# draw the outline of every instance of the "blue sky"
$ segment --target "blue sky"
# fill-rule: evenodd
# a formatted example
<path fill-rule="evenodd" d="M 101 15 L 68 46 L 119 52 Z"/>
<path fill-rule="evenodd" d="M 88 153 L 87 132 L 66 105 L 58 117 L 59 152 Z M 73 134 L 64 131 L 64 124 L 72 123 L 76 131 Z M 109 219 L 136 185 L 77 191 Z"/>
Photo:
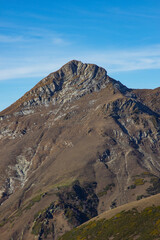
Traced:
<path fill-rule="evenodd" d="M 120 81 L 127 86 L 133 88 L 155 88 L 160 86 L 160 1 L 158 0 L 104 0 L 80 1 L 58 0 L 60 1 L 48 0 L 44 1 L 40 0 L 7 0 L 0 0 L 0 103 L 0 111 L 8 106 L 20 97 L 40 80 L 51 72 L 56 70 L 70 60 L 75 59 L 85 62 L 94 63 L 103 67 L 108 71 L 108 75 Z"/>

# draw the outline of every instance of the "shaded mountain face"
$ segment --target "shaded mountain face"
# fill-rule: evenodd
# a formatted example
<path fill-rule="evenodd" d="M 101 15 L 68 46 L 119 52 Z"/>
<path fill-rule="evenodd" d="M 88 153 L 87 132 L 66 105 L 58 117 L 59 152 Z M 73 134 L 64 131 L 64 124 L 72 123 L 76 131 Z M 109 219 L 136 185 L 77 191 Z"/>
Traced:
<path fill-rule="evenodd" d="M 117 81 L 109 77 L 104 69 L 92 64 L 87 64 L 74 60 L 65 65 L 59 70 L 47 76 L 15 103 L 0 113 L 0 204 L 0 213 L 1 217 L 0 228 L 0 233 L 3 239 L 58 239 L 63 233 L 101 213 L 107 210 L 129 202 L 150 196 L 160 192 L 160 107 L 160 89 L 150 90 L 135 90 L 129 89 Z"/>

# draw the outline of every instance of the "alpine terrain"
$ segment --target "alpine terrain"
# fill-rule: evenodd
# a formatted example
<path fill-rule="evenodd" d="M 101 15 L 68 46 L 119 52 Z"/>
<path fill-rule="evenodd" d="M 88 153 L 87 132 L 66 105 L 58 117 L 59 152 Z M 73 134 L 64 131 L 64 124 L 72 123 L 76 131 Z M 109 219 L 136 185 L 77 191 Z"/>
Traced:
<path fill-rule="evenodd" d="M 40 240 L 44 239 L 51 240 L 61 239 L 65 240 L 106 239 L 160 239 L 160 196 L 150 196 L 160 193 L 160 88 L 149 90 L 130 89 L 108 76 L 106 70 L 93 64 L 84 64 L 79 61 L 74 60 L 62 66 L 59 70 L 48 75 L 16 102 L 0 113 L 0 240 Z M 141 219 L 141 222 L 148 222 L 147 227 L 138 231 L 140 222 L 135 226 L 136 219 Z M 125 230 L 130 220 L 132 228 L 126 234 Z M 150 223 L 145 214 L 150 214 Z M 149 229 L 145 236 L 141 232 L 145 233 L 145 229 Z M 151 229 L 154 224 L 159 227 Z M 71 229 L 83 224 L 75 230 Z"/>

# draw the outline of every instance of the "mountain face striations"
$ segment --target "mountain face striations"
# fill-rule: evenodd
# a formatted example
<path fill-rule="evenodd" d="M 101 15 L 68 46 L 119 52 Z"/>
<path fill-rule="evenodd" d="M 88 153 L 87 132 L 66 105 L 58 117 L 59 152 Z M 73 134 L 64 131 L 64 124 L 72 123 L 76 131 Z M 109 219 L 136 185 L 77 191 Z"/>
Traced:
<path fill-rule="evenodd" d="M 84 64 L 79 61 L 74 60 L 66 64 L 62 68 L 43 79 L 20 99 L 0 113 L 0 235 L 2 239 L 25 239 L 57 239 L 67 231 L 108 210 L 130 202 L 135 201 L 160 193 L 160 88 L 152 90 L 143 90 L 129 89 L 119 82 L 109 77 L 104 69 L 93 64 Z"/>

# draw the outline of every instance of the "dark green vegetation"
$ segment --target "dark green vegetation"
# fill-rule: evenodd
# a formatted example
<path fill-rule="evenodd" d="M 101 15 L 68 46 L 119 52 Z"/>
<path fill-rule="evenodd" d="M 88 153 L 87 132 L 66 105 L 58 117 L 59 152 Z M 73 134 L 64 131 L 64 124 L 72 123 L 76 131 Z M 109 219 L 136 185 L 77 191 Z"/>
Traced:
<path fill-rule="evenodd" d="M 34 217 L 35 219 L 34 224 L 32 228 L 32 234 L 37 235 L 39 235 L 39 239 L 43 239 L 42 238 L 43 235 L 45 239 L 49 234 L 52 234 L 52 237 L 54 237 L 54 225 L 51 221 L 50 223 L 50 219 L 53 219 L 53 214 L 56 209 L 56 207 L 53 202 L 49 207 L 37 213 Z"/>
<path fill-rule="evenodd" d="M 35 214 L 31 232 L 38 237 L 39 240 L 44 239 L 48 237 L 54 238 L 55 231 L 54 220 L 56 215 L 62 213 L 71 226 L 75 227 L 87 221 L 93 217 L 97 216 L 98 198 L 94 191 L 96 187 L 96 182 L 86 183 L 80 184 L 77 180 L 71 183 L 58 186 L 57 185 L 58 191 L 51 194 L 57 194 L 58 199 L 53 202 L 47 207 L 41 210 Z M 11 216 L 6 219 L 4 218 L 0 223 L 0 227 L 2 227 L 8 222 L 13 223 L 12 226 L 13 226 L 16 219 L 29 210 L 36 204 L 37 204 L 45 197 L 50 194 L 50 192 L 41 193 L 36 195 L 23 205 Z"/>
<path fill-rule="evenodd" d="M 115 184 L 113 183 L 106 185 L 106 187 L 102 190 L 104 191 L 102 191 L 97 194 L 99 196 L 97 197 L 101 197 L 105 195 L 106 195 L 109 190 L 111 191 L 114 186 L 115 188 Z"/>
<path fill-rule="evenodd" d="M 62 191 L 58 193 L 57 192 L 58 200 L 59 201 L 50 204 L 50 206 L 36 213 L 34 217 L 34 223 L 32 229 L 32 234 L 37 235 L 40 239 L 47 238 L 47 236 L 54 237 L 54 218 L 55 214 L 62 212 L 66 218 L 69 223 L 74 227 L 79 225 L 85 222 L 93 217 L 97 216 L 97 213 L 98 199 L 95 193 L 94 192 L 94 188 L 96 187 L 96 183 L 87 183 L 83 185 L 83 188 L 78 181 L 75 181 L 72 186 L 68 187 L 64 187 Z"/>
<path fill-rule="evenodd" d="M 140 178 L 136 178 L 138 179 L 135 179 L 134 185 L 137 186 L 145 184 L 144 183 L 144 179 Z"/>
<path fill-rule="evenodd" d="M 27 206 L 26 205 L 25 210 L 30 209 L 31 209 L 31 208 L 33 205 L 41 200 L 41 198 L 45 196 L 45 194 L 40 194 L 31 199 Z"/>
<path fill-rule="evenodd" d="M 137 196 L 137 200 L 141 200 L 140 199 L 148 197 L 152 195 L 156 195 L 156 194 L 160 193 L 160 178 L 156 176 L 151 173 L 147 172 L 143 172 L 142 174 L 134 176 L 133 179 L 133 184 L 129 186 L 128 185 L 128 189 L 134 189 L 139 186 L 142 185 L 143 185 L 148 182 L 151 184 L 147 189 L 146 187 L 146 193 L 141 195 L 139 195 Z"/>
<path fill-rule="evenodd" d="M 59 200 L 59 204 L 60 208 L 64 210 L 64 213 L 68 220 L 72 225 L 77 226 L 85 222 L 93 217 L 97 216 L 98 198 L 96 194 L 94 192 L 95 187 L 96 189 L 96 184 L 95 182 L 91 183 L 87 183 L 83 185 L 83 187 L 80 185 L 78 181 L 71 187 L 70 191 L 64 191 L 58 194 Z"/>
<path fill-rule="evenodd" d="M 154 178 L 151 178 L 150 182 L 152 185 L 148 188 L 146 189 L 148 190 L 146 190 L 149 195 L 154 195 L 160 193 L 160 178 L 156 177 L 152 177 Z"/>
<path fill-rule="evenodd" d="M 108 240 L 112 239 L 117 240 L 135 240 L 133 239 L 140 240 L 145 240 L 160 239 L 160 206 L 157 207 L 153 206 L 144 209 L 143 211 L 139 212 L 134 208 L 129 211 L 123 211 L 119 213 L 110 219 L 108 220 L 104 219 L 90 222 L 80 227 L 76 228 L 60 237 L 59 240 L 90 240 L 88 239 L 97 240 Z"/>

